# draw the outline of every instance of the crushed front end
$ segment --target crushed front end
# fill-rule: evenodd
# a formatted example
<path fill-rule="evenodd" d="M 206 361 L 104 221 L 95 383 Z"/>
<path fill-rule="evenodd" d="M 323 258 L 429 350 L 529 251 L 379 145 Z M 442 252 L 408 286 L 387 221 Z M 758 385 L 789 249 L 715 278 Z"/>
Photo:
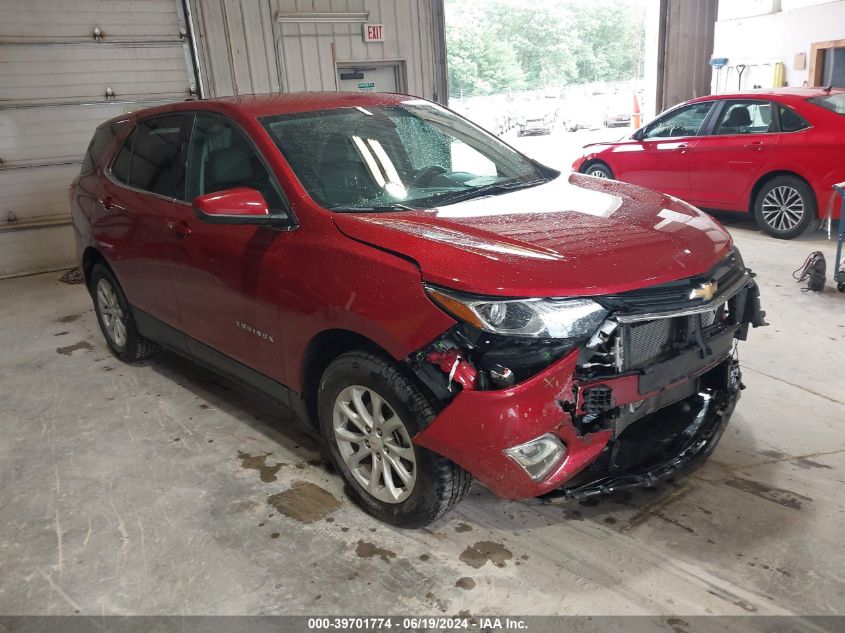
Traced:
<path fill-rule="evenodd" d="M 705 458 L 714 449 L 740 396 L 742 387 L 735 342 L 745 339 L 750 326 L 765 325 L 757 285 L 735 250 L 706 275 L 619 294 L 592 298 L 603 310 L 600 324 L 590 324 L 590 336 L 578 338 L 506 337 L 462 322 L 408 362 L 443 408 L 433 422 L 414 438 L 414 442 L 446 456 L 461 465 L 502 498 L 528 498 L 546 494 L 585 497 L 629 487 L 649 485 Z"/>

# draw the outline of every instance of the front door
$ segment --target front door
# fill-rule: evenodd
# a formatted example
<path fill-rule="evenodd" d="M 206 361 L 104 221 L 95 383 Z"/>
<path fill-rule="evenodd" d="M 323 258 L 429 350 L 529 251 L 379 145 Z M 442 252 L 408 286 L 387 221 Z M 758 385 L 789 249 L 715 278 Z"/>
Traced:
<path fill-rule="evenodd" d="M 700 137 L 694 153 L 690 157 L 691 169 L 690 174 L 690 201 L 705 207 L 710 205 L 741 209 L 745 204 L 744 199 L 748 190 L 762 172 L 778 142 L 777 125 L 770 102 L 762 100 L 727 100 L 723 104 L 711 134 Z"/>
<path fill-rule="evenodd" d="M 643 129 L 638 140 L 620 145 L 616 177 L 621 180 L 649 188 L 682 198 L 688 198 L 690 186 L 690 156 L 695 152 L 700 138 L 698 135 L 712 107 L 712 102 L 702 102 L 678 108 L 661 116 Z"/>
<path fill-rule="evenodd" d="M 287 242 L 293 234 L 283 229 L 257 226 L 209 224 L 197 219 L 189 202 L 197 196 L 238 187 L 251 187 L 262 193 L 272 213 L 284 214 L 287 206 L 269 169 L 257 150 L 236 123 L 219 115 L 200 113 L 195 116 L 187 161 L 187 190 L 185 201 L 175 204 L 172 220 L 184 232 L 178 248 L 174 251 L 172 270 L 181 317 L 181 329 L 192 339 L 277 380 L 282 376 L 282 334 L 279 330 L 278 305 L 280 290 L 280 272 Z M 200 357 L 208 351 L 194 344 L 193 352 Z"/>

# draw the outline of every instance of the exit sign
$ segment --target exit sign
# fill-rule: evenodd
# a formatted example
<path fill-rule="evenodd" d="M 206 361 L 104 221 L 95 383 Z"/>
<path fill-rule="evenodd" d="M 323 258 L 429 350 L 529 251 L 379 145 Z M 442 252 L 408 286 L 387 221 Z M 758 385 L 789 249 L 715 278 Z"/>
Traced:
<path fill-rule="evenodd" d="M 364 42 L 384 42 L 383 24 L 363 24 L 363 36 Z"/>

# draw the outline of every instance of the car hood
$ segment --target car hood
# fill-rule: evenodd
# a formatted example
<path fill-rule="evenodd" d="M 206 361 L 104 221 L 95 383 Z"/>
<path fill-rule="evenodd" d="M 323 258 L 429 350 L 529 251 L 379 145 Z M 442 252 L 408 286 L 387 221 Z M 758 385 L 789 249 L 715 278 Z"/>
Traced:
<path fill-rule="evenodd" d="M 730 252 L 732 238 L 720 224 L 697 209 L 670 196 L 619 182 L 572 174 L 541 185 L 494 196 L 473 199 L 428 210 L 381 213 L 334 214 L 336 226 L 350 238 L 416 261 L 425 281 L 462 291 L 493 296 L 523 297 L 536 296 L 581 296 L 622 292 L 706 273 Z"/>

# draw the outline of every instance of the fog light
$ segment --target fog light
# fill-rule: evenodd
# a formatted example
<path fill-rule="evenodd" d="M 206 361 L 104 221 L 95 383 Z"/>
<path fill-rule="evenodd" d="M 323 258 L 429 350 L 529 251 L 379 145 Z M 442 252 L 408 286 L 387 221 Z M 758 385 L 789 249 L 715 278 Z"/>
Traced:
<path fill-rule="evenodd" d="M 524 469 L 533 480 L 537 481 L 541 480 L 558 464 L 565 454 L 565 447 L 558 437 L 552 434 L 546 434 L 524 444 L 507 449 L 504 452 Z"/>

